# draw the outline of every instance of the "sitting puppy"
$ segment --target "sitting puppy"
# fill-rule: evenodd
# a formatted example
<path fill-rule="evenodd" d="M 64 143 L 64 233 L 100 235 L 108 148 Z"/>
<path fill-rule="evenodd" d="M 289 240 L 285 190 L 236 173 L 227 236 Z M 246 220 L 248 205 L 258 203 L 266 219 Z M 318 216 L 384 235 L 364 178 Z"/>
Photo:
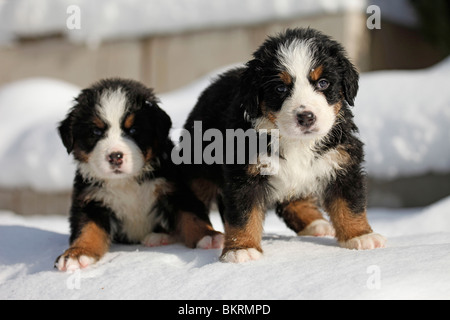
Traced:
<path fill-rule="evenodd" d="M 112 241 L 133 244 L 141 243 L 147 246 L 155 246 L 167 244 L 180 240 L 190 247 L 213 248 L 223 245 L 223 235 L 213 230 L 204 205 L 193 196 L 188 189 L 176 182 L 177 172 L 169 157 L 173 145 L 168 136 L 171 125 L 170 117 L 158 106 L 158 101 L 151 90 L 136 81 L 117 79 L 109 79 L 98 82 L 90 88 L 83 90 L 76 100 L 76 104 L 59 127 L 60 136 L 69 154 L 73 153 L 77 166 L 70 217 L 71 234 L 70 239 L 70 248 L 56 260 L 55 267 L 62 271 L 83 268 L 96 262 L 107 252 Z"/>
<path fill-rule="evenodd" d="M 203 92 L 185 124 L 185 129 L 193 136 L 201 121 L 201 130 L 205 132 L 210 129 L 219 130 L 225 137 L 230 129 L 264 131 L 268 132 L 268 154 L 258 153 L 258 160 L 255 164 L 249 161 L 250 157 L 242 164 L 228 163 L 230 150 L 237 151 L 224 143 L 224 164 L 198 163 L 185 166 L 184 174 L 189 185 L 198 198 L 208 206 L 216 199 L 225 223 L 225 245 L 221 258 L 224 262 L 243 262 L 260 258 L 262 253 L 261 242 L 263 221 L 267 208 L 274 208 L 290 228 L 300 235 L 312 235 L 316 236 L 335 235 L 342 247 L 354 249 L 370 249 L 384 247 L 385 238 L 372 232 L 366 217 L 366 190 L 365 177 L 361 164 L 363 160 L 363 145 L 355 134 L 357 130 L 349 105 L 353 106 L 358 89 L 359 75 L 347 57 L 343 47 L 324 34 L 312 29 L 291 29 L 275 37 L 270 37 L 254 54 L 254 59 L 248 62 L 245 67 L 232 70 L 222 75 Z M 278 165 L 272 175 L 262 172 L 272 165 L 265 160 L 277 156 Z M 323 218 L 319 206 L 326 210 L 330 216 L 333 227 Z M 278 150 L 272 150 L 273 145 L 274 131 L 278 137 Z M 247 152 L 252 143 L 247 143 Z"/>

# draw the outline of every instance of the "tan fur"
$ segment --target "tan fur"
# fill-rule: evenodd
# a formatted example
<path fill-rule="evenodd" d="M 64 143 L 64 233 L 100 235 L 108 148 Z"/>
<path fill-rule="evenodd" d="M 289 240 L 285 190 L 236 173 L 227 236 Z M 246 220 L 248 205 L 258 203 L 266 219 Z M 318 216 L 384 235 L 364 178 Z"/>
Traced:
<path fill-rule="evenodd" d="M 77 259 L 82 256 L 86 256 L 91 257 L 98 260 L 108 251 L 110 244 L 110 240 L 107 234 L 104 230 L 100 228 L 93 222 L 88 222 L 83 228 L 80 235 L 71 245 L 69 249 L 65 252 L 63 256 L 72 258 Z"/>
<path fill-rule="evenodd" d="M 321 65 L 316 68 L 311 70 L 310 75 L 311 80 L 313 81 L 317 81 L 319 80 L 323 73 L 323 66 Z"/>
<path fill-rule="evenodd" d="M 254 248 L 261 252 L 262 252 L 261 243 L 262 238 L 263 226 L 264 213 L 260 208 L 255 207 L 250 211 L 248 220 L 246 225 L 242 227 L 233 226 L 225 223 L 225 244 L 222 256 L 226 254 L 229 250 L 238 250 L 243 249 Z"/>
<path fill-rule="evenodd" d="M 372 233 L 372 230 L 368 222 L 366 212 L 355 214 L 351 212 L 346 201 L 342 199 L 337 199 L 327 208 L 326 208 L 330 216 L 330 218 L 336 231 L 336 235 L 337 239 L 341 242 L 366 234 Z"/>
<path fill-rule="evenodd" d="M 221 233 L 214 230 L 210 223 L 200 219 L 194 214 L 189 212 L 180 212 L 178 215 L 177 230 L 177 234 L 182 239 L 180 239 L 187 247 L 192 248 L 196 248 L 197 244 L 203 237 L 208 236 L 213 236 Z"/>
<path fill-rule="evenodd" d="M 321 219 L 325 220 L 322 215 L 315 203 L 314 199 L 310 198 L 308 199 L 300 200 L 292 202 L 286 206 L 282 214 L 286 224 L 296 232 L 300 232 L 313 222 L 317 220 Z"/>

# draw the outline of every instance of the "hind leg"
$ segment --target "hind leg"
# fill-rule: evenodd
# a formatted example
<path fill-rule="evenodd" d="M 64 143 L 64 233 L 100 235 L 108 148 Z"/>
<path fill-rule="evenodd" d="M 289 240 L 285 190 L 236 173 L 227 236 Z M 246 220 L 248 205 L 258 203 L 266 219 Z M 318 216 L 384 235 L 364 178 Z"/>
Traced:
<path fill-rule="evenodd" d="M 213 228 L 211 223 L 208 218 L 204 219 L 201 218 L 194 213 L 181 211 L 179 214 L 177 226 L 177 233 L 185 245 L 190 248 L 213 249 L 222 249 L 224 244 L 224 235 Z"/>
<path fill-rule="evenodd" d="M 289 202 L 278 204 L 276 210 L 277 215 L 281 217 L 289 228 L 296 232 L 300 236 L 334 236 L 335 232 L 334 229 L 329 222 L 325 220 L 312 197 Z"/>

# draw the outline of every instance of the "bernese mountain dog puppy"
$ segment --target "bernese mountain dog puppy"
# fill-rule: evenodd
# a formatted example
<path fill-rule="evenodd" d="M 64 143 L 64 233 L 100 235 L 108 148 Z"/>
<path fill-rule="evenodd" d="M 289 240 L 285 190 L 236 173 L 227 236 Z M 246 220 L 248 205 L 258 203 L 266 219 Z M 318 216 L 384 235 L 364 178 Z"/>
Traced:
<path fill-rule="evenodd" d="M 206 208 L 188 189 L 178 182 L 177 167 L 171 162 L 170 155 L 173 145 L 169 137 L 171 126 L 171 118 L 158 106 L 159 102 L 152 90 L 135 81 L 116 78 L 103 80 L 82 91 L 75 101 L 76 103 L 59 127 L 60 136 L 69 154 L 73 154 L 77 167 L 74 183 L 70 220 L 71 233 L 70 246 L 55 262 L 55 267 L 63 271 L 71 271 L 86 267 L 98 261 L 108 250 L 111 242 L 134 244 L 142 243 L 147 246 L 159 246 L 182 240 L 188 247 L 213 248 L 220 247 L 223 243 L 223 235 L 212 228 Z"/>
<path fill-rule="evenodd" d="M 353 249 L 371 249 L 384 247 L 386 238 L 373 232 L 366 217 L 366 187 L 365 174 L 361 164 L 363 160 L 363 145 L 357 136 L 357 129 L 349 106 L 353 106 L 358 89 L 359 75 L 342 46 L 331 38 L 313 29 L 290 29 L 275 37 L 269 37 L 244 67 L 231 70 L 220 76 L 203 92 L 185 124 L 185 130 L 193 136 L 200 127 L 203 133 L 210 129 L 219 130 L 225 136 L 231 130 L 253 130 L 268 134 L 267 153 L 258 153 L 258 161 L 252 163 L 247 155 L 245 161 L 194 164 L 184 165 L 184 175 L 191 189 L 207 207 L 215 199 L 225 224 L 225 243 L 221 258 L 224 262 L 242 262 L 259 259 L 262 255 L 261 243 L 264 217 L 267 209 L 272 208 L 298 235 L 335 236 L 342 247 Z M 224 159 L 234 159 L 228 156 L 230 150 L 240 152 L 224 143 Z M 332 225 L 323 217 L 320 207 L 329 214 Z M 266 168 L 272 166 L 271 161 L 277 163 L 272 174 L 268 174 Z M 277 150 L 273 150 L 275 133 L 277 137 Z M 246 151 L 252 146 L 246 138 Z M 201 151 L 208 147 L 204 140 Z"/>

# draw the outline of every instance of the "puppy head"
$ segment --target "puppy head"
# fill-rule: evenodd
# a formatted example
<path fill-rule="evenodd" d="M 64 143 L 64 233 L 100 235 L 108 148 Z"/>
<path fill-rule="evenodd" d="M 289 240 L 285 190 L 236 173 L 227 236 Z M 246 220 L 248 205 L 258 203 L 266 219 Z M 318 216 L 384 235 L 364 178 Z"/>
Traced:
<path fill-rule="evenodd" d="M 253 54 L 255 59 L 248 62 L 242 78 L 241 89 L 241 98 L 247 113 L 254 122 L 256 128 L 273 129 L 279 129 L 282 137 L 293 139 L 317 139 L 326 136 L 334 125 L 341 109 L 347 103 L 352 106 L 358 90 L 359 75 L 355 68 L 349 60 L 343 47 L 337 42 L 317 31 L 312 29 L 291 29 L 276 37 L 270 38 Z"/>
<path fill-rule="evenodd" d="M 160 154 L 164 145 L 167 141 L 171 123 L 169 116 L 158 106 L 158 102 L 152 91 L 136 81 L 117 79 L 109 79 L 98 82 L 90 88 L 83 90 L 75 100 L 76 104 L 71 110 L 65 120 L 60 123 L 59 130 L 60 136 L 69 154 L 72 153 L 83 176 L 102 180 L 135 177 L 146 171 L 151 171 L 155 160 Z"/>

